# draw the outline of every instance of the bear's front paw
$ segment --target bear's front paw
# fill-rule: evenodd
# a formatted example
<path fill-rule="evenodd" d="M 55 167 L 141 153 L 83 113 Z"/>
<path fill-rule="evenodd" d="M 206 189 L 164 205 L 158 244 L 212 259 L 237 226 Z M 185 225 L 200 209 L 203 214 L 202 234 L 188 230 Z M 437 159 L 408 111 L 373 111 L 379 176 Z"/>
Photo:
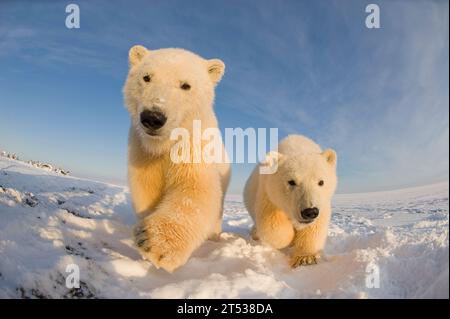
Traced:
<path fill-rule="evenodd" d="M 168 272 L 172 272 L 177 268 L 185 264 L 190 255 L 187 245 L 188 241 L 184 239 L 182 226 L 176 224 L 172 222 L 164 221 L 153 216 L 149 216 L 141 221 L 135 226 L 134 231 L 135 242 L 142 256 L 153 264 L 157 268 L 162 268 Z"/>
<path fill-rule="evenodd" d="M 315 255 L 296 256 L 294 256 L 291 260 L 290 264 L 292 268 L 296 268 L 302 265 L 308 265 L 317 264 L 319 259 L 320 259 L 320 255 L 318 254 L 313 254 Z"/>

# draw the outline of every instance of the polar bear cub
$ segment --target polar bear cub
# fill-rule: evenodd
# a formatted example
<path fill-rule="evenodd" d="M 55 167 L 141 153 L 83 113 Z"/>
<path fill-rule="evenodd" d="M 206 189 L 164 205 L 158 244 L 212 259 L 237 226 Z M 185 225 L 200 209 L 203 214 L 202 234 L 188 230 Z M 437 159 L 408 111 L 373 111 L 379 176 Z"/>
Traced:
<path fill-rule="evenodd" d="M 325 244 L 331 215 L 331 200 L 336 188 L 337 182 L 336 170 L 337 156 L 334 150 L 328 149 L 324 151 L 313 141 L 303 136 L 297 135 L 290 135 L 280 142 L 277 152 L 272 151 L 267 155 L 265 160 L 254 169 L 246 184 L 244 191 L 244 202 L 254 222 L 252 237 L 279 249 L 292 246 L 291 267 L 316 263 Z M 260 168 L 265 166 L 275 172 L 271 174 L 263 174 Z"/>
<path fill-rule="evenodd" d="M 223 200 L 229 181 L 230 169 L 228 162 L 220 162 L 209 163 L 193 161 L 193 132 L 194 122 L 201 122 L 201 130 L 216 129 L 218 125 L 213 108 L 215 86 L 219 83 L 224 72 L 225 64 L 219 59 L 205 59 L 191 52 L 181 49 L 169 49 L 150 50 L 138 44 L 129 50 L 129 73 L 123 90 L 126 105 L 131 117 L 128 151 L 128 177 L 133 206 L 139 219 L 135 229 L 135 241 L 142 255 L 156 266 L 171 272 L 186 263 L 191 254 L 207 237 L 213 237 L 221 231 L 221 223 Z M 191 143 L 187 143 L 187 153 L 190 161 L 174 162 L 171 151 L 178 141 L 172 140 L 171 134 L 176 128 L 189 132 Z"/>

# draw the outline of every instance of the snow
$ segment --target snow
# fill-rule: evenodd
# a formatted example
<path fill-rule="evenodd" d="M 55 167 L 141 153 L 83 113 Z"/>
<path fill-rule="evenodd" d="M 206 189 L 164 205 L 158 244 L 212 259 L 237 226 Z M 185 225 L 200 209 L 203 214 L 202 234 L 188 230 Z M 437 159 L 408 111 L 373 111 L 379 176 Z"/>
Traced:
<path fill-rule="evenodd" d="M 218 241 L 208 241 L 197 250 L 186 265 L 172 274 L 157 269 L 141 258 L 133 244 L 131 233 L 134 217 L 127 188 L 63 175 L 59 172 L 9 158 L 0 156 L 0 298 L 267 298 L 449 298 L 449 186 L 448 182 L 422 187 L 378 193 L 336 195 L 331 226 L 323 260 L 317 265 L 290 269 L 286 252 L 272 249 L 250 239 L 248 233 L 252 223 L 244 207 L 240 196 L 227 196 L 223 225 L 224 231 Z M 71 264 L 79 265 L 80 272 L 80 289 L 65 286 L 67 274 L 66 267 Z M 379 271 L 379 287 L 365 283 Z"/>

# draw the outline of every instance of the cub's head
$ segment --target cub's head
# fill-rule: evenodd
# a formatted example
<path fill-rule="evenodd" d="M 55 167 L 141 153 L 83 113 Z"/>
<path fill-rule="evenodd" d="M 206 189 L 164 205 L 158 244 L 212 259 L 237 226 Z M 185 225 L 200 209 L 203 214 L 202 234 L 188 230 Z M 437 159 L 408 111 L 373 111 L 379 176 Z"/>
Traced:
<path fill-rule="evenodd" d="M 211 111 L 214 95 L 214 87 L 220 80 L 224 72 L 224 63 L 219 59 L 206 60 L 191 52 L 181 49 L 169 49 L 149 50 L 142 46 L 138 45 L 132 47 L 129 52 L 129 72 L 124 88 L 125 103 L 131 117 L 133 126 L 138 134 L 145 144 L 168 140 L 172 129 L 180 127 L 192 128 L 192 120 L 201 118 L 201 113 Z"/>
<path fill-rule="evenodd" d="M 312 224 L 321 214 L 330 214 L 331 200 L 336 188 L 337 182 L 336 170 L 337 156 L 334 150 L 328 149 L 320 153 L 298 154 L 283 155 L 277 152 L 270 152 L 262 165 L 277 166 L 273 174 L 262 175 L 266 193 L 272 203 L 287 213 L 295 228 L 300 229 Z"/>

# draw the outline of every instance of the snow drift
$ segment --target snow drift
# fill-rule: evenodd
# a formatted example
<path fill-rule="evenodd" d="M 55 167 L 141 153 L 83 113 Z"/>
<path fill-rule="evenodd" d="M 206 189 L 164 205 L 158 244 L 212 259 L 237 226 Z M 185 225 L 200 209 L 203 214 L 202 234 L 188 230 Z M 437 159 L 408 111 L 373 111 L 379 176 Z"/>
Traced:
<path fill-rule="evenodd" d="M 449 217 L 448 182 L 423 187 L 387 192 L 335 196 L 333 215 L 324 259 L 317 265 L 291 269 L 288 265 L 288 257 L 282 252 L 274 250 L 250 239 L 248 233 L 251 222 L 239 196 L 229 196 L 226 201 L 223 225 L 224 231 L 219 241 L 209 241 L 196 251 L 188 263 L 172 275 L 157 269 L 142 258 L 132 244 L 131 229 L 135 219 L 131 208 L 127 188 L 66 176 L 60 172 L 42 168 L 35 165 L 0 156 L 0 297 L 5 298 L 449 298 Z M 67 288 L 65 284 L 68 264 L 77 264 L 80 270 L 80 288 Z M 374 276 L 374 269 L 379 274 L 379 288 L 367 283 L 369 276 Z"/>

